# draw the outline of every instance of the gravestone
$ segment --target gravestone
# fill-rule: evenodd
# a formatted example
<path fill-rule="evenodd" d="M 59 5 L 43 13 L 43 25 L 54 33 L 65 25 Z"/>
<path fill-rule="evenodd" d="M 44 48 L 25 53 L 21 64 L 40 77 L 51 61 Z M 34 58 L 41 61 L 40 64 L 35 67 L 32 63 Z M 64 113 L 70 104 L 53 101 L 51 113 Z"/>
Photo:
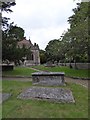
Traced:
<path fill-rule="evenodd" d="M 75 103 L 75 101 L 72 94 L 71 90 L 66 88 L 61 88 L 57 87 L 59 88 L 56 87 L 55 89 L 55 86 L 62 86 L 65 85 L 64 74 L 63 72 L 36 72 L 32 74 L 32 81 L 33 85 L 36 85 L 32 87 L 31 87 L 24 91 L 19 95 L 18 96 L 17 98 L 22 99 L 30 99 L 43 100 L 52 102 L 63 103 Z M 54 87 L 48 87 L 50 86 L 54 86 Z M 37 86 L 38 85 L 40 86 Z M 43 87 L 40 87 L 41 86 Z"/>
<path fill-rule="evenodd" d="M 65 85 L 64 74 L 63 72 L 34 72 L 36 73 L 32 73 L 32 79 L 33 85 L 42 85 L 45 86 L 43 85 L 48 86 L 58 86 Z"/>
<path fill-rule="evenodd" d="M 32 87 L 26 90 L 17 97 L 20 99 L 30 99 L 43 100 L 47 101 L 47 100 L 51 102 L 64 103 L 73 103 L 76 101 L 74 99 L 71 91 L 67 89 L 61 88 L 54 88 L 40 87 Z"/>
<path fill-rule="evenodd" d="M 58 62 L 56 61 L 54 61 L 54 65 L 57 66 L 58 64 Z"/>
<path fill-rule="evenodd" d="M 50 61 L 48 61 L 45 66 L 46 67 L 55 67 L 55 65 Z"/>

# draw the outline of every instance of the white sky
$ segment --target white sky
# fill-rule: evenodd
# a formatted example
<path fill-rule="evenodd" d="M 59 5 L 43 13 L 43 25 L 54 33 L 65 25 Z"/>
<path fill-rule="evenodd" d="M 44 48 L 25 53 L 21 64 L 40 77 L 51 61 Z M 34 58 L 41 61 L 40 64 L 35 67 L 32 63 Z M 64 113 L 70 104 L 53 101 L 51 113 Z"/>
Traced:
<path fill-rule="evenodd" d="M 43 49 L 43 51 L 50 40 L 61 38 L 60 37 L 64 31 L 65 29 L 66 31 L 68 27 L 69 29 L 69 25 L 67 21 L 69 16 L 73 15 L 72 9 L 76 7 L 76 2 L 80 2 L 80 0 L 77 0 L 75 3 L 74 0 L 16 0 L 16 6 L 10 8 L 13 10 L 13 13 L 7 13 L 9 14 L 4 13 L 3 16 L 11 17 L 10 18 L 12 23 L 14 21 L 15 24 L 17 24 L 17 26 L 22 27 L 25 31 L 25 35 L 27 39 L 31 38 L 32 43 L 36 43 L 35 42 L 39 45 L 40 49 Z"/>

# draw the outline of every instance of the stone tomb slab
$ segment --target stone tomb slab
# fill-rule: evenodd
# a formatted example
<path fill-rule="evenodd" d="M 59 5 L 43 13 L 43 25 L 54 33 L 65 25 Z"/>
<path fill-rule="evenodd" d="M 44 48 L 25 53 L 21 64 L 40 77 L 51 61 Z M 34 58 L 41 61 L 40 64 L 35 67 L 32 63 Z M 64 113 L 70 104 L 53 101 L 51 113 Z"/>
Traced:
<path fill-rule="evenodd" d="M 6 100 L 10 98 L 9 97 L 12 95 L 9 93 L 0 93 L 0 103 L 1 103 Z"/>
<path fill-rule="evenodd" d="M 63 103 L 74 103 L 75 101 L 73 97 L 72 93 L 69 89 L 59 88 L 51 88 L 43 87 L 39 87 L 33 86 L 35 87 L 32 87 L 21 93 L 17 98 L 22 99 L 33 99 L 42 100 L 46 100 L 51 102 L 55 102 L 60 103 L 58 102 Z"/>
<path fill-rule="evenodd" d="M 37 85 L 48 86 L 60 86 L 65 85 L 64 74 L 63 72 L 34 72 L 36 73 L 32 73 L 32 79 L 33 85 Z"/>

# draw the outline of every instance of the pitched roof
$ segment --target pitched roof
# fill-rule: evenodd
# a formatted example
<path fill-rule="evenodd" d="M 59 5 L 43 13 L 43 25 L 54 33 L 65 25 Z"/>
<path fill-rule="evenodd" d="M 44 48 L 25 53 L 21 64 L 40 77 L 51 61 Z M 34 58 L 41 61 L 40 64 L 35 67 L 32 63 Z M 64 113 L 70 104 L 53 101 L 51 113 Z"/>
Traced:
<path fill-rule="evenodd" d="M 26 48 L 30 48 L 29 47 L 33 50 L 39 50 L 39 48 L 38 44 L 34 43 L 34 45 L 32 44 L 30 40 L 23 39 L 23 40 L 18 42 L 17 45 L 18 46 L 22 48 L 23 46 L 23 44 Z"/>
<path fill-rule="evenodd" d="M 25 45 L 27 47 L 33 47 L 33 45 L 30 40 L 28 40 L 24 39 L 24 40 L 18 42 L 18 46 L 22 46 Z"/>

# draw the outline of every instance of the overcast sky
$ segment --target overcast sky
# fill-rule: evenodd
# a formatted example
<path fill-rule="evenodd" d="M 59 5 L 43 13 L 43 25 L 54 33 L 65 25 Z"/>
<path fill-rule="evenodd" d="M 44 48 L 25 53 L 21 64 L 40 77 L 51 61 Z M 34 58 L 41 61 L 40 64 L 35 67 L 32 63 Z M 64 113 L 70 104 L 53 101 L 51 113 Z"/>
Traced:
<path fill-rule="evenodd" d="M 75 3 L 74 0 L 16 0 L 16 6 L 10 8 L 13 10 L 13 13 L 8 13 L 7 16 L 4 12 L 3 16 L 11 17 L 10 18 L 12 22 L 13 20 L 16 25 L 17 23 L 17 26 L 22 27 L 25 31 L 25 35 L 27 39 L 31 38 L 32 43 L 36 43 L 35 42 L 39 45 L 40 49 L 43 49 L 43 51 L 50 40 L 61 38 L 60 37 L 64 31 L 64 30 L 66 31 L 69 26 L 68 21 L 67 23 L 68 17 L 69 17 L 73 14 L 72 9 L 76 7 L 76 3 L 81 1 L 77 0 Z"/>

